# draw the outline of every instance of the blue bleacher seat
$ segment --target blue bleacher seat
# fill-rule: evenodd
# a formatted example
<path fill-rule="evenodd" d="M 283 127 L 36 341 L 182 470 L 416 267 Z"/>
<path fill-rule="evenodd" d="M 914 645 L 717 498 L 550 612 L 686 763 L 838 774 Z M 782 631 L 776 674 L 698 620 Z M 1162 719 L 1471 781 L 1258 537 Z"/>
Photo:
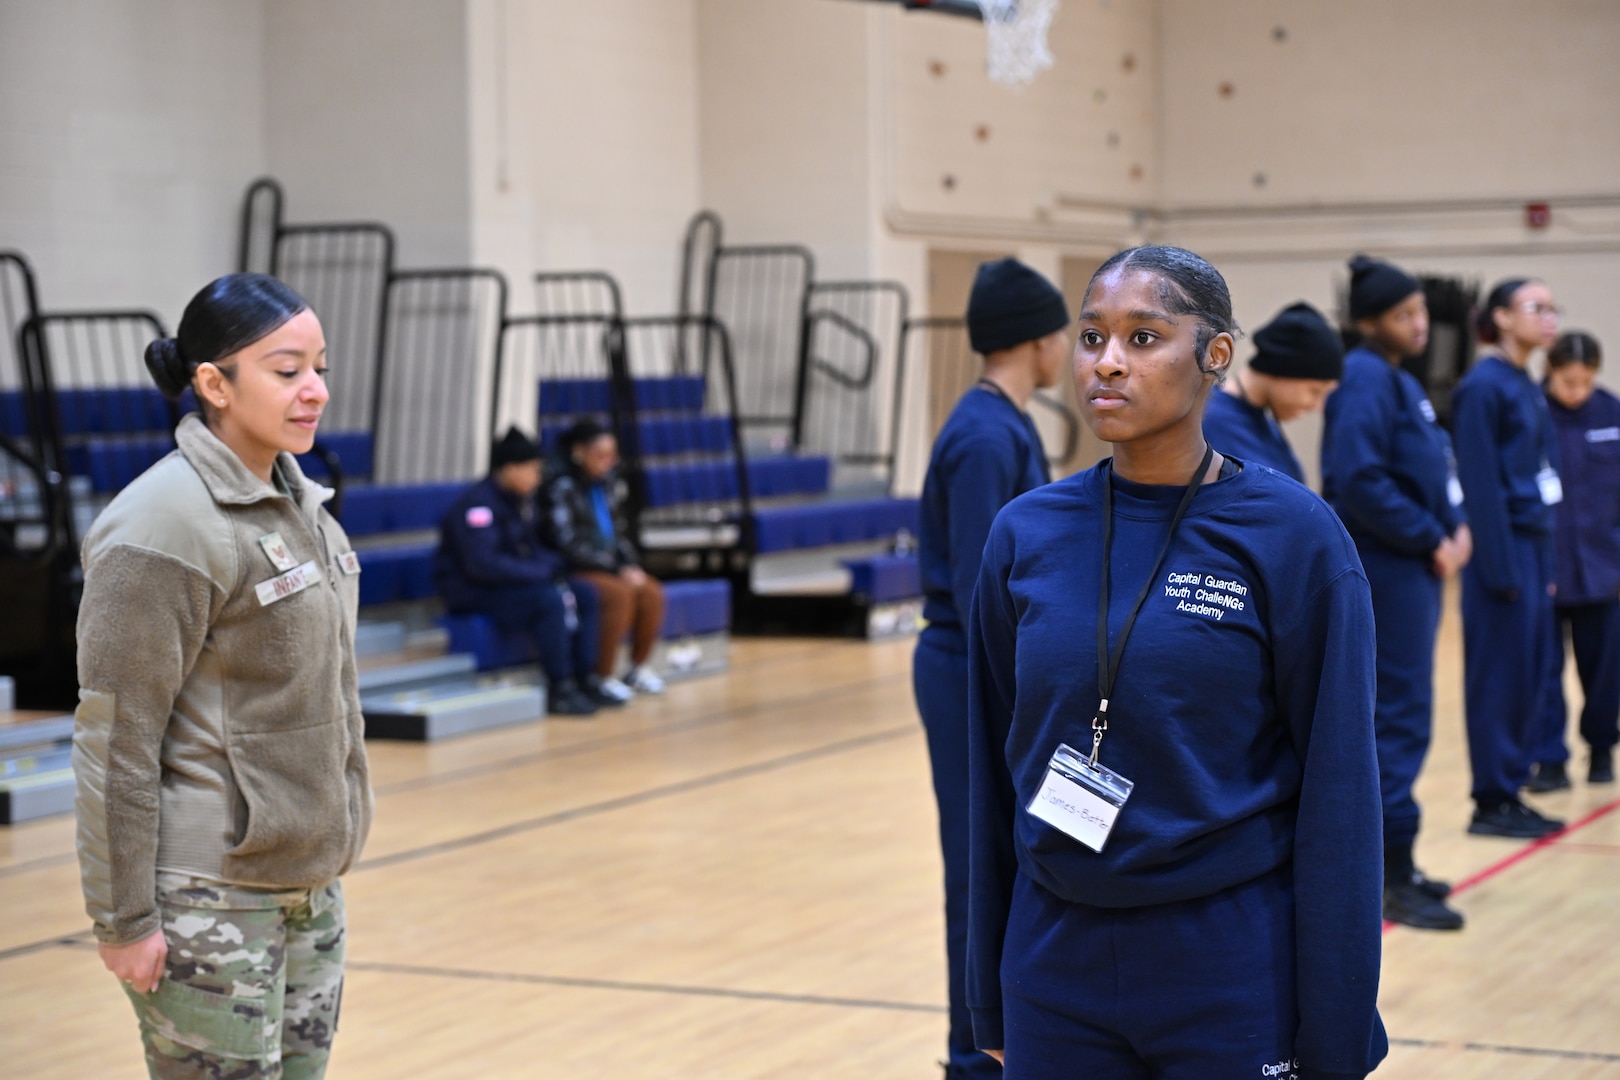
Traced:
<path fill-rule="evenodd" d="M 374 470 L 374 439 L 370 432 L 322 432 L 317 435 L 317 442 L 338 457 L 346 482 L 350 482 L 370 477 Z M 300 467 L 306 475 L 323 482 L 329 481 L 330 477 L 325 462 L 314 452 L 297 457 Z"/>
<path fill-rule="evenodd" d="M 539 388 L 538 411 L 541 417 L 601 415 L 611 412 L 611 393 L 608 379 L 549 379 L 541 381 Z M 641 413 L 676 412 L 701 412 L 705 406 L 706 386 L 702 376 L 671 376 L 636 379 L 633 384 L 634 407 Z"/>
<path fill-rule="evenodd" d="M 721 632 L 729 629 L 731 624 L 731 584 L 723 579 L 664 582 L 667 605 L 660 638 L 670 640 Z M 449 652 L 474 654 L 480 671 L 536 662 L 539 654 L 529 634 L 502 634 L 488 616 L 469 614 L 451 614 L 441 617 L 440 623 L 449 633 Z"/>
<path fill-rule="evenodd" d="M 430 599 L 436 594 L 433 579 L 433 559 L 437 544 L 428 543 L 396 547 L 362 550 L 359 554 L 362 571 L 359 582 L 359 602 L 361 606 Z"/>
<path fill-rule="evenodd" d="M 852 572 L 852 594 L 865 598 L 868 603 L 884 603 L 915 598 L 922 595 L 919 564 L 915 555 L 880 555 L 856 560 L 846 560 L 843 564 Z"/>
<path fill-rule="evenodd" d="M 468 481 L 408 485 L 356 485 L 345 489 L 339 521 L 351 537 L 435 529 L 451 503 L 468 488 Z"/>
<path fill-rule="evenodd" d="M 757 509 L 753 516 L 756 549 L 760 554 L 882 539 L 894 535 L 900 530 L 917 531 L 918 499 L 877 498 L 843 502 L 828 502 Z"/>

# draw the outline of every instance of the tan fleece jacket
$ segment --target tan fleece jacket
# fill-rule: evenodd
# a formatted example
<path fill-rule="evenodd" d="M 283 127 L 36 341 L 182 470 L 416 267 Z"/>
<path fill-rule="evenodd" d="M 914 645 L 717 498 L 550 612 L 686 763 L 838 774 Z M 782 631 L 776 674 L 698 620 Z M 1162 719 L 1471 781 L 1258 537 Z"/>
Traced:
<path fill-rule="evenodd" d="M 177 429 L 178 448 L 132 483 L 100 514 L 84 542 L 85 587 L 77 625 L 80 697 L 73 743 L 79 857 L 87 910 L 103 943 L 129 944 L 158 928 L 155 871 L 172 870 L 251 888 L 309 887 L 331 880 L 354 864 L 369 829 L 372 807 L 353 648 L 359 584 L 348 538 L 321 505 L 333 492 L 305 479 L 291 455 L 281 454 L 276 467 L 292 498 L 261 481 L 192 414 Z M 283 568 L 312 564 L 320 579 L 294 592 Z M 280 596 L 263 604 L 258 585 L 281 578 Z"/>

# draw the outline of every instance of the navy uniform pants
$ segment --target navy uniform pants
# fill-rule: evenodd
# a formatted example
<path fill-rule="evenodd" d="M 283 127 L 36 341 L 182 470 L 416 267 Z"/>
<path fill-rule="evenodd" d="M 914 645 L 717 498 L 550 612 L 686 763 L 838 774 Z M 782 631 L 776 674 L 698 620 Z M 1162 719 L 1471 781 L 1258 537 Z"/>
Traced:
<path fill-rule="evenodd" d="M 589 584 L 571 580 L 566 588 L 572 593 L 574 611 L 571 618 L 568 597 L 561 585 L 539 584 L 486 589 L 457 606 L 457 610 L 489 616 L 503 634 L 530 634 L 537 643 L 540 665 L 552 683 L 571 678 L 582 683 L 595 674 L 599 632 L 599 604 L 596 592 Z"/>
<path fill-rule="evenodd" d="M 965 978 L 969 883 L 968 762 L 968 664 L 965 639 L 960 630 L 931 625 L 922 632 L 914 656 L 914 690 L 929 749 L 938 814 L 941 849 L 944 865 L 946 941 L 949 998 L 948 1077 L 984 1080 L 1001 1077 L 1001 1068 L 994 1059 L 975 1050 L 970 1014 L 966 1003 Z"/>
<path fill-rule="evenodd" d="M 1007 1080 L 1206 1080 L 1294 1076 L 1294 1042 L 1298 1025 L 1292 868 L 1286 867 L 1208 897 L 1150 907 L 1107 909 L 1068 903 L 1019 874 L 1014 886 L 1001 970 Z"/>
<path fill-rule="evenodd" d="M 1568 715 L 1563 685 L 1566 632 L 1572 647 L 1584 698 L 1580 719 L 1580 735 L 1591 749 L 1611 749 L 1620 739 L 1620 599 L 1594 604 L 1556 605 L 1550 627 L 1552 638 L 1546 653 L 1542 720 L 1530 753 L 1533 764 L 1551 764 L 1565 762 L 1569 756 L 1565 740 Z"/>
<path fill-rule="evenodd" d="M 1357 546 L 1370 585 L 1376 632 L 1376 675 L 1375 732 L 1382 793 L 1385 848 L 1410 847 L 1418 834 L 1421 814 L 1412 792 L 1431 742 L 1434 652 L 1441 611 L 1442 588 L 1429 559 L 1396 552 L 1376 543 L 1363 540 Z"/>
<path fill-rule="evenodd" d="M 1551 549 L 1545 537 L 1514 533 L 1511 545 L 1517 594 L 1512 601 L 1491 593 L 1482 583 L 1472 563 L 1464 569 L 1462 587 L 1466 716 L 1473 798 L 1482 802 L 1513 799 L 1528 778 L 1532 750 L 1543 721 L 1542 692 L 1545 683 L 1546 653 L 1552 642 Z"/>

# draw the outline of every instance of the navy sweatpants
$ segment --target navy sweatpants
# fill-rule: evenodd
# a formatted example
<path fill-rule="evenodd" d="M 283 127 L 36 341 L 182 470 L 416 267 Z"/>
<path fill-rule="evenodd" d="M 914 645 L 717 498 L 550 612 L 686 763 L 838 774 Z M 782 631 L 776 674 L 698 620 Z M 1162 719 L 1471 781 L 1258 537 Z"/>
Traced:
<path fill-rule="evenodd" d="M 1488 592 L 1472 564 L 1464 568 L 1462 587 L 1466 722 L 1474 799 L 1483 802 L 1515 798 L 1528 777 L 1533 745 L 1543 721 L 1542 692 L 1545 681 L 1545 655 L 1551 644 L 1552 600 L 1547 591 L 1552 581 L 1550 545 L 1546 537 L 1515 533 L 1511 544 L 1518 596 L 1510 601 Z"/>
<path fill-rule="evenodd" d="M 1552 764 L 1566 761 L 1569 755 L 1565 739 L 1568 715 L 1563 685 L 1566 631 L 1570 640 L 1584 697 L 1579 728 L 1582 739 L 1593 749 L 1610 749 L 1620 740 L 1620 599 L 1594 604 L 1555 606 L 1551 628 L 1552 638 L 1546 653 L 1542 719 L 1530 755 L 1533 764 Z"/>
<path fill-rule="evenodd" d="M 1358 549 L 1371 590 L 1376 633 L 1376 667 L 1375 732 L 1382 793 L 1384 841 L 1387 848 L 1410 846 L 1418 835 L 1421 813 L 1412 791 L 1431 742 L 1433 669 L 1436 638 L 1440 619 L 1442 588 L 1428 558 L 1401 554 L 1369 540 L 1358 539 Z"/>
<path fill-rule="evenodd" d="M 1014 885 L 1001 973 L 1007 1080 L 1211 1080 L 1215 1078 L 1292 1078 L 1298 1015 L 1295 980 L 1296 954 L 1291 867 L 1208 897 L 1141 908 L 1107 909 L 1067 903 L 1020 874 Z"/>
<path fill-rule="evenodd" d="M 542 584 L 487 589 L 460 606 L 458 610 L 488 615 L 503 634 L 531 634 L 537 643 L 541 667 L 553 683 L 572 678 L 582 683 L 595 673 L 599 632 L 599 605 L 596 591 L 587 583 L 571 580 L 568 586 L 575 599 L 577 626 L 572 630 L 568 627 L 567 606 L 563 591 L 558 585 Z"/>
<path fill-rule="evenodd" d="M 1001 1067 L 994 1059 L 975 1050 L 970 1014 L 966 1004 L 965 977 L 969 885 L 968 764 L 967 702 L 968 698 L 968 664 L 965 639 L 959 630 L 931 625 L 922 632 L 914 656 L 914 690 L 928 745 L 939 820 L 940 841 L 944 867 L 946 938 L 949 998 L 948 1077 L 987 1080 L 1002 1076 Z"/>

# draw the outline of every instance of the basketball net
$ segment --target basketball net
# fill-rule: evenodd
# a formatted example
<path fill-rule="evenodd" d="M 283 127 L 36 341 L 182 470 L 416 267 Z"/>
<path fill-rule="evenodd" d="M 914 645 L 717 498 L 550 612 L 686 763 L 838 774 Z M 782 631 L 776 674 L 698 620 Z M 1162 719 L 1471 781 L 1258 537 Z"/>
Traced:
<path fill-rule="evenodd" d="M 1029 84 L 1043 71 L 1053 65 L 1054 59 L 1047 45 L 1048 32 L 1058 6 L 1058 0 L 978 0 L 988 34 L 988 73 L 991 80 L 1010 87 L 1019 87 Z"/>

